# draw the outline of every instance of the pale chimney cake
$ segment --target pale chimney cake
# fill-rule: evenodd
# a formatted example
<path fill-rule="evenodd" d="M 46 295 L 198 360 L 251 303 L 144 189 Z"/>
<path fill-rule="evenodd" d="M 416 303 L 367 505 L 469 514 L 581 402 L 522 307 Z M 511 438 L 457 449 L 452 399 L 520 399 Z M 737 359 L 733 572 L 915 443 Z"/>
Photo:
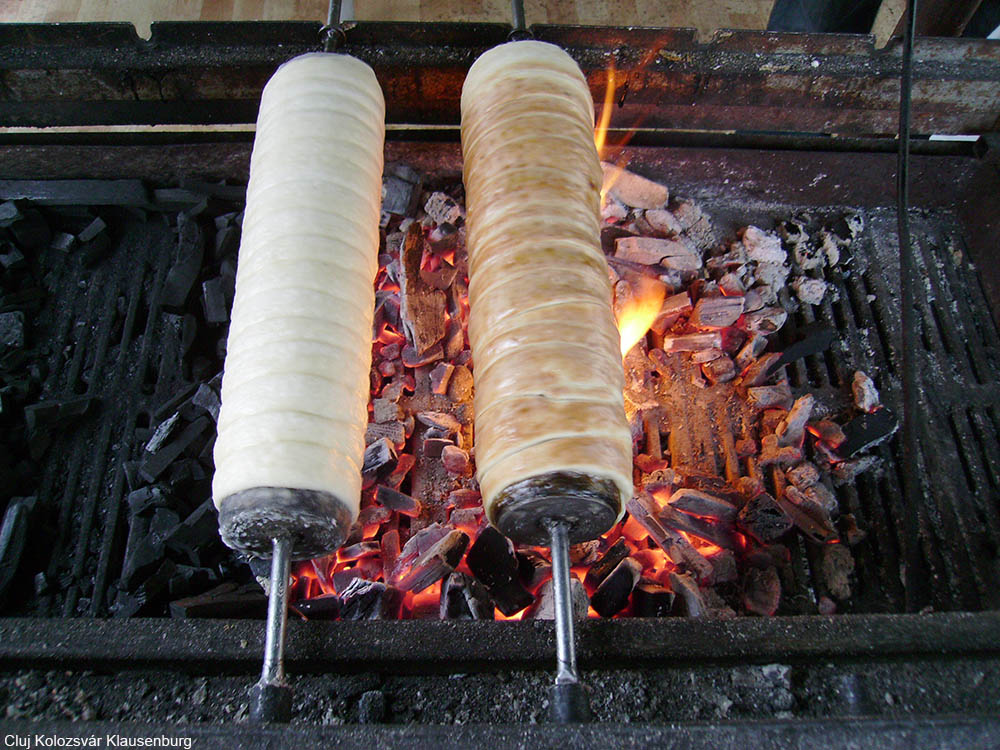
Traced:
<path fill-rule="evenodd" d="M 273 537 L 290 536 L 293 556 L 299 560 L 331 552 L 341 544 L 358 512 L 368 398 L 375 277 L 379 242 L 379 217 L 384 135 L 384 99 L 373 71 L 364 63 L 349 56 L 319 53 L 302 55 L 282 65 L 263 90 L 252 157 L 218 427 L 213 490 L 223 538 L 230 547 L 269 558 Z"/>

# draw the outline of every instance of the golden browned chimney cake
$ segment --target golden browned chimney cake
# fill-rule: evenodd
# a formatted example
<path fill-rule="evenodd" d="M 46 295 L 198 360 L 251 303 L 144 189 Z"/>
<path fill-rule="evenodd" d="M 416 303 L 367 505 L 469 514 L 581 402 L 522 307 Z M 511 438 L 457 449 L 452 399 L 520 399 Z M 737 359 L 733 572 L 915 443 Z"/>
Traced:
<path fill-rule="evenodd" d="M 593 101 L 583 75 L 572 57 L 556 46 L 533 40 L 504 44 L 483 54 L 471 67 L 462 92 L 462 140 L 467 207 L 471 315 L 469 333 L 475 361 L 476 461 L 485 509 L 490 520 L 512 539 L 545 543 L 544 517 L 569 519 L 573 541 L 599 536 L 618 520 L 631 493 L 632 445 L 623 402 L 623 370 L 606 263 L 600 244 L 599 201 L 602 173 L 593 138 Z"/>
<path fill-rule="evenodd" d="M 271 533 L 294 531 L 296 557 L 314 557 L 338 548 L 359 510 L 369 379 L 384 136 L 384 99 L 371 67 L 350 56 L 318 53 L 303 55 L 282 65 L 263 90 L 252 157 L 233 310 L 222 387 L 213 491 L 224 541 L 232 547 L 269 556 Z"/>

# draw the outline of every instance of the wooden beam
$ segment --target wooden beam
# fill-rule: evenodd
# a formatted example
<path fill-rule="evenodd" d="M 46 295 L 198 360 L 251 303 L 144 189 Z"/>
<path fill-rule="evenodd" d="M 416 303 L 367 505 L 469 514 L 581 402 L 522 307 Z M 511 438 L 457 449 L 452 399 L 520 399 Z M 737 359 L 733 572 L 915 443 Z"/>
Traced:
<path fill-rule="evenodd" d="M 916 35 L 921 36 L 949 37 L 960 36 L 981 4 L 983 0 L 919 0 L 917 12 Z M 876 38 L 876 46 L 881 48 L 893 37 L 902 36 L 907 0 L 883 0 L 872 27 L 872 32 Z"/>

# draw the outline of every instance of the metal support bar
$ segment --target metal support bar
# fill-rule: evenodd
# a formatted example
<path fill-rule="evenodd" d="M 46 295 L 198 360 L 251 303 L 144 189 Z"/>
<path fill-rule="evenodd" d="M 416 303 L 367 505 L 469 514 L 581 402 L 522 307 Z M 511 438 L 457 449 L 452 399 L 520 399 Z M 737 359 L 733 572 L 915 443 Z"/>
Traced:
<path fill-rule="evenodd" d="M 320 30 L 320 37 L 323 43 L 323 52 L 334 52 L 346 42 L 346 35 L 341 23 L 342 7 L 342 0 L 330 0 L 328 7 L 328 11 L 326 23 Z"/>
<path fill-rule="evenodd" d="M 509 35 L 509 41 L 519 41 L 533 38 L 527 27 L 523 0 L 512 0 L 511 5 L 512 25 L 513 29 Z"/>
<path fill-rule="evenodd" d="M 575 723 L 589 720 L 589 702 L 585 687 L 580 683 L 577 672 L 570 576 L 569 545 L 569 525 L 565 520 L 550 519 L 543 522 L 550 534 L 555 613 L 557 672 L 555 681 L 550 694 L 551 719 L 557 723 Z"/>
<path fill-rule="evenodd" d="M 292 691 L 285 681 L 284 657 L 291 562 L 292 542 L 288 537 L 274 539 L 271 565 L 264 659 L 261 678 L 254 689 L 251 714 L 253 720 L 259 722 L 286 722 L 290 719 Z"/>

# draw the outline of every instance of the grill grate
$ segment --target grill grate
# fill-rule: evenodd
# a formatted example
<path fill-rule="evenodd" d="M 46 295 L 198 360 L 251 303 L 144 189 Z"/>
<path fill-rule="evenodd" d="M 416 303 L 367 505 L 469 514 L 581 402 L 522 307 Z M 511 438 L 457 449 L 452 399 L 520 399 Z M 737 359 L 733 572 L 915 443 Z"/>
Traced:
<path fill-rule="evenodd" d="M 877 448 L 885 469 L 838 490 L 843 506 L 869 534 L 854 550 L 857 578 L 851 609 L 856 612 L 903 612 L 908 598 L 943 610 L 1000 608 L 1000 594 L 991 583 L 1000 574 L 1000 385 L 996 378 L 1000 341 L 975 269 L 969 262 L 962 225 L 952 209 L 913 209 L 913 231 L 925 294 L 917 301 L 921 322 L 924 427 L 920 468 L 900 465 L 898 438 Z M 47 594 L 35 598 L 31 614 L 74 616 L 107 614 L 110 588 L 121 570 L 126 528 L 123 500 L 128 488 L 123 464 L 140 456 L 143 446 L 134 433 L 158 422 L 157 410 L 192 384 L 184 378 L 180 334 L 162 313 L 159 296 L 176 247 L 176 234 L 162 213 L 144 221 L 123 211 L 113 253 L 95 269 L 86 269 L 75 256 L 48 250 L 40 270 L 49 294 L 34 324 L 36 338 L 50 342 L 44 400 L 86 395 L 101 399 L 101 408 L 55 440 L 46 456 L 38 501 L 55 542 L 34 553 L 51 586 Z M 852 261 L 821 273 L 836 291 L 819 306 L 794 312 L 780 337 L 791 338 L 797 328 L 816 321 L 831 323 L 841 334 L 834 349 L 790 366 L 791 385 L 822 394 L 847 391 L 854 369 L 863 369 L 875 377 L 890 408 L 901 403 L 899 362 L 900 330 L 894 211 L 861 207 L 866 227 L 852 247 Z M 768 227 L 772 221 L 806 214 L 823 220 L 841 214 L 844 208 L 748 199 L 724 184 L 690 183 L 685 186 L 726 234 L 751 222 Z M 787 541 L 793 558 L 784 586 L 784 612 L 815 612 L 821 548 L 795 534 Z M 917 511 L 919 539 L 907 536 L 901 474 L 914 469 L 921 473 L 924 499 Z M 920 570 L 904 570 L 912 544 L 919 549 Z"/>

